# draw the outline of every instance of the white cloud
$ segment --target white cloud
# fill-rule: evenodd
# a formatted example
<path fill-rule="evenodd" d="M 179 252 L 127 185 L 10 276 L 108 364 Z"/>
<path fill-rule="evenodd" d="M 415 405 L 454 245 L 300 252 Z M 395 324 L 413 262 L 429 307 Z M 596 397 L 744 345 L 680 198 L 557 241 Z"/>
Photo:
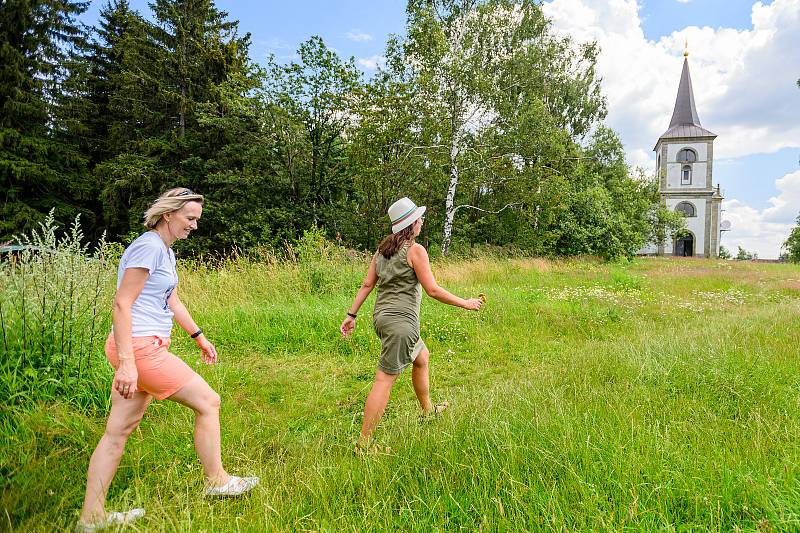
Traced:
<path fill-rule="evenodd" d="M 769 199 L 771 206 L 764 211 L 765 220 L 772 222 L 785 223 L 793 223 L 800 212 L 800 170 L 787 174 L 775 181 L 776 186 L 780 192 L 778 196 Z"/>
<path fill-rule="evenodd" d="M 770 207 L 760 211 L 735 198 L 723 202 L 723 220 L 731 220 L 731 231 L 723 234 L 721 243 L 735 255 L 738 245 L 751 252 L 756 252 L 760 258 L 777 258 L 784 242 L 794 226 L 796 218 L 800 212 L 800 170 L 786 175 L 775 181 L 779 192 L 778 196 L 769 199 Z"/>
<path fill-rule="evenodd" d="M 283 63 L 299 60 L 299 56 L 296 52 L 294 46 L 283 40 L 278 38 L 273 38 L 268 40 L 261 40 L 256 42 L 257 46 L 263 50 L 264 57 L 274 56 L 277 61 Z"/>
<path fill-rule="evenodd" d="M 601 48 L 597 67 L 608 102 L 608 125 L 618 132 L 626 148 L 628 162 L 652 171 L 654 164 L 653 148 L 658 138 L 668 127 L 675 101 L 682 64 L 685 38 L 689 45 L 689 62 L 697 110 L 703 126 L 718 134 L 713 150 L 716 160 L 773 152 L 789 147 L 800 147 L 800 92 L 795 84 L 800 72 L 800 0 L 775 0 L 770 4 L 754 3 L 751 16 L 752 28 L 744 30 L 690 26 L 654 41 L 644 37 L 637 0 L 551 0 L 543 4 L 544 13 L 553 20 L 554 29 L 580 42 L 597 41 Z M 746 199 L 727 198 L 723 203 L 726 217 L 732 222 L 732 230 L 723 236 L 723 244 L 734 251 L 740 245 L 764 258 L 776 258 L 800 208 L 800 176 L 795 172 L 774 181 L 780 195 L 770 199 L 771 206 L 761 211 L 747 205 Z"/>
<path fill-rule="evenodd" d="M 267 49 L 272 50 L 293 50 L 296 48 L 290 44 L 286 41 L 279 38 L 270 38 L 272 39 L 258 41 L 259 44 Z"/>
<path fill-rule="evenodd" d="M 368 70 L 374 70 L 381 66 L 385 65 L 386 57 L 379 55 L 374 55 L 367 58 L 359 58 L 357 61 L 359 65 Z"/>
<path fill-rule="evenodd" d="M 646 173 L 653 174 L 655 171 L 655 163 L 649 152 L 644 149 L 638 148 L 632 150 L 628 149 L 626 156 L 628 164 L 634 167 L 641 167 Z"/>
<path fill-rule="evenodd" d="M 357 30 L 346 32 L 345 36 L 349 39 L 353 41 L 360 42 L 364 42 L 372 40 L 374 38 L 370 34 Z"/>
<path fill-rule="evenodd" d="M 800 93 L 796 85 L 800 64 L 797 53 L 800 46 L 800 0 L 775 0 L 771 5 L 755 4 L 752 11 L 752 29 L 744 30 L 690 26 L 655 41 L 644 38 L 636 0 L 553 0 L 543 4 L 544 11 L 554 22 L 554 28 L 580 42 L 595 40 L 602 46 L 597 66 L 608 101 L 608 124 L 619 132 L 628 151 L 643 150 L 650 154 L 660 134 L 667 129 L 674 105 L 683 58 L 684 40 L 688 38 L 690 68 L 697 108 L 703 126 L 718 134 L 715 144 L 715 156 L 722 158 L 774 152 L 782 148 L 800 146 Z"/>
<path fill-rule="evenodd" d="M 735 256 L 739 246 L 750 252 L 756 252 L 759 258 L 766 259 L 774 259 L 779 256 L 782 246 L 789 234 L 793 225 L 766 221 L 763 213 L 750 206 L 735 199 L 724 201 L 723 219 L 731 221 L 731 231 L 723 233 L 720 243 L 725 247 Z"/>

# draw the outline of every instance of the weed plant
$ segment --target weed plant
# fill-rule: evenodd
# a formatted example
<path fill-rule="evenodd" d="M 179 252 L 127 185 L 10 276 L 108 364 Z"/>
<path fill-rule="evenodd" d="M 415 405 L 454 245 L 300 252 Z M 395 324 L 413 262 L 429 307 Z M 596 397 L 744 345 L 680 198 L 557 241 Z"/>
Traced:
<path fill-rule="evenodd" d="M 68 401 L 84 408 L 106 407 L 108 369 L 102 354 L 100 339 L 108 333 L 110 304 L 114 275 L 114 264 L 119 256 L 118 248 L 101 241 L 92 252 L 84 241 L 78 218 L 60 238 L 51 212 L 39 230 L 19 238 L 22 250 L 0 255 L 0 395 L 3 399 L 3 414 L 14 407 L 39 401 Z"/>

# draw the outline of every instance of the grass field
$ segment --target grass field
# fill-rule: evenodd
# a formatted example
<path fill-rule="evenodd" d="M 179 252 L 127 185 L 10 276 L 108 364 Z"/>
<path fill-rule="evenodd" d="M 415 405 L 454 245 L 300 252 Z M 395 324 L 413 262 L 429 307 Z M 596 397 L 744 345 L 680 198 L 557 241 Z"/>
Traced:
<path fill-rule="evenodd" d="M 263 265 L 239 260 L 219 269 L 197 268 L 182 271 L 180 295 L 219 350 L 221 363 L 196 368 L 222 396 L 223 460 L 232 473 L 262 476 L 262 483 L 248 498 L 217 502 L 201 498 L 202 478 L 191 440 L 192 413 L 169 402 L 155 402 L 130 440 L 109 496 L 109 510 L 145 506 L 148 515 L 128 531 L 423 531 L 752 530 L 795 531 L 800 529 L 800 266 L 707 260 L 645 259 L 623 264 L 572 261 L 482 259 L 433 265 L 439 284 L 461 295 L 487 294 L 488 301 L 480 313 L 471 313 L 423 299 L 422 334 L 431 351 L 432 399 L 449 401 L 452 409 L 433 421 L 420 420 L 408 373 L 400 378 L 377 436 L 393 453 L 361 459 L 351 453 L 380 348 L 369 319 L 374 296 L 363 307 L 353 339 L 343 340 L 337 330 L 367 265 L 360 260 L 310 266 Z M 64 402 L 21 411 L 2 431 L 0 454 L 3 482 L 1 529 L 49 531 L 67 529 L 77 519 L 89 456 L 103 430 L 103 413 L 84 414 Z M 187 336 L 175 331 L 174 351 L 195 365 L 200 355 Z"/>

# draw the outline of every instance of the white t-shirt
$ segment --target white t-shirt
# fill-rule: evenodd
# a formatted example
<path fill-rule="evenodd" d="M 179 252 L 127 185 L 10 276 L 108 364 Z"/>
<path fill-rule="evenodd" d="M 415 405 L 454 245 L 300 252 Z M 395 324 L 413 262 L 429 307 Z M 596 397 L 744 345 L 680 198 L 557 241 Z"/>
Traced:
<path fill-rule="evenodd" d="M 175 255 L 171 248 L 167 247 L 157 232 L 148 231 L 133 241 L 123 253 L 118 270 L 117 289 L 121 284 L 125 270 L 129 268 L 145 268 L 150 272 L 142 290 L 131 309 L 133 337 L 152 336 L 170 337 L 171 333 L 173 313 L 169 307 L 167 301 L 178 283 Z"/>

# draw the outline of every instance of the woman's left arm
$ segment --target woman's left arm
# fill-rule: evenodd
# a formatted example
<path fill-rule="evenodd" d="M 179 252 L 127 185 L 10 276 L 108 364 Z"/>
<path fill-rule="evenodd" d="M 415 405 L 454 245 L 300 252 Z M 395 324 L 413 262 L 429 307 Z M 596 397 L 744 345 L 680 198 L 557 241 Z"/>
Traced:
<path fill-rule="evenodd" d="M 174 319 L 182 329 L 191 335 L 200 330 L 198 326 L 192 318 L 188 310 L 180 299 L 176 288 L 168 299 L 167 302 L 174 315 Z M 217 362 L 217 351 L 213 344 L 207 339 L 202 332 L 194 339 L 201 350 L 203 361 L 208 364 L 212 364 Z"/>

